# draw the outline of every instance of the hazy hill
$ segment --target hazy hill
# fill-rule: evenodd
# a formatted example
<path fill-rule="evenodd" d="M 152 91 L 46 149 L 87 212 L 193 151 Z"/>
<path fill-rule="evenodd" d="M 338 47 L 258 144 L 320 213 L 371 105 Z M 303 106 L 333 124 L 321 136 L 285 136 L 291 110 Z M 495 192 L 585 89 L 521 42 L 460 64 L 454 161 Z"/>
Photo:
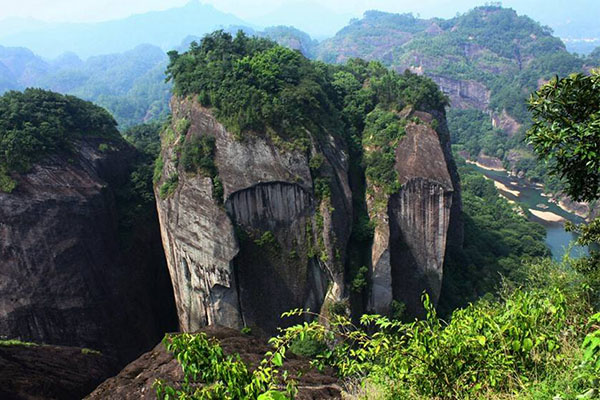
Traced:
<path fill-rule="evenodd" d="M 533 179 L 548 181 L 543 168 L 538 164 L 522 142 L 523 133 L 530 121 L 525 99 L 541 84 L 558 74 L 562 76 L 589 68 L 594 58 L 580 58 L 568 52 L 563 42 L 552 34 L 552 30 L 525 16 L 518 15 L 514 10 L 495 6 L 479 7 L 450 19 L 419 19 L 410 14 L 394 14 L 375 11 L 366 12 L 362 19 L 354 21 L 331 38 L 319 44 L 318 58 L 328 62 L 342 62 L 352 57 L 381 61 L 398 72 L 407 69 L 430 76 L 451 98 L 452 109 L 449 114 L 449 125 L 456 127 L 454 141 L 463 145 L 472 157 L 477 157 L 481 151 L 500 158 L 517 171 L 521 171 Z"/>
<path fill-rule="evenodd" d="M 166 115 L 168 111 L 168 102 L 170 87 L 164 81 L 164 71 L 166 67 L 167 57 L 164 51 L 157 46 L 147 45 L 139 45 L 132 50 L 122 53 L 91 57 L 84 62 L 75 54 L 67 53 L 51 61 L 46 61 L 26 48 L 16 48 L 0 47 L 0 94 L 8 90 L 22 90 L 28 87 L 39 87 L 77 96 L 94 102 L 106 108 L 115 116 L 121 128 Z"/>
<path fill-rule="evenodd" d="M 45 58 L 53 58 L 67 51 L 72 51 L 84 58 L 94 55 L 121 52 L 128 50 L 142 43 L 151 43 L 166 50 L 179 44 L 184 37 L 191 34 L 202 35 L 219 28 L 231 25 L 250 25 L 235 16 L 217 10 L 209 5 L 202 4 L 195 0 L 183 7 L 141 14 L 122 19 L 96 23 L 38 24 L 31 22 L 27 30 L 11 34 L 11 29 L 0 30 L 0 44 L 7 46 L 19 46 L 26 47 Z M 8 27 L 16 29 L 9 21 Z"/>
<path fill-rule="evenodd" d="M 119 123 L 119 127 L 123 129 L 135 124 L 166 116 L 168 112 L 168 100 L 170 96 L 170 84 L 165 83 L 165 74 L 168 58 L 160 47 L 143 43 L 128 51 L 91 57 L 84 61 L 73 52 L 65 53 L 52 60 L 46 60 L 28 49 L 20 47 L 0 47 L 0 94 L 9 90 L 20 90 L 33 86 L 73 95 L 92 101 L 108 109 Z M 285 46 L 299 50 L 308 57 L 314 56 L 318 43 L 307 34 L 292 27 L 278 26 L 259 31 L 247 26 L 231 26 L 225 29 L 233 34 L 242 29 L 249 35 L 267 37 Z M 185 51 L 191 42 L 201 40 L 201 35 L 188 35 L 180 44 L 169 47 Z"/>
<path fill-rule="evenodd" d="M 262 16 L 251 19 L 256 24 L 262 26 L 284 25 L 293 26 L 303 31 L 310 33 L 311 36 L 321 39 L 330 37 L 347 24 L 355 15 L 347 13 L 341 13 L 331 9 L 318 2 L 312 1 L 286 1 L 278 8 Z"/>

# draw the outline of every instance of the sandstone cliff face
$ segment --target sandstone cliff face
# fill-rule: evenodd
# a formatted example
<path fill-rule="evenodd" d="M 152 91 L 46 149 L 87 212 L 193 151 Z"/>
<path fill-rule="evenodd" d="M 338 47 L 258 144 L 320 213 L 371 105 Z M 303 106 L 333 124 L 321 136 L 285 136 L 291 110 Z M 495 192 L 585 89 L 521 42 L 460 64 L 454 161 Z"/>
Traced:
<path fill-rule="evenodd" d="M 351 192 L 348 182 L 348 161 L 343 141 L 326 133 L 322 136 L 310 135 L 310 146 L 302 150 L 283 145 L 267 135 L 250 135 L 238 139 L 194 100 L 174 97 L 171 104 L 173 112 L 170 139 L 163 135 L 162 175 L 155 188 L 163 242 L 173 283 L 180 325 L 183 330 L 193 331 L 207 325 L 222 325 L 239 329 L 245 325 L 264 333 L 273 333 L 276 327 L 287 323 L 278 317 L 282 312 L 301 307 L 327 313 L 330 304 L 347 301 L 349 292 L 346 257 L 352 218 L 352 197 L 361 194 Z M 422 314 L 421 294 L 425 290 L 436 305 L 441 289 L 444 261 L 450 248 L 462 246 L 460 183 L 450 150 L 449 136 L 443 113 L 412 112 L 407 117 L 421 121 L 408 123 L 405 136 L 396 148 L 396 168 L 402 187 L 398 193 L 386 197 L 373 188 L 367 196 L 368 213 L 376 227 L 371 248 L 368 304 L 366 308 L 379 313 L 388 313 L 393 300 L 406 304 L 408 314 Z M 180 164 L 182 149 L 199 137 L 214 138 L 214 162 L 218 175 L 211 176 L 200 171 L 186 172 Z M 179 181 L 170 194 L 159 196 L 160 191 L 176 175 Z M 325 180 L 330 194 L 323 195 L 318 188 Z M 215 191 L 216 178 L 222 186 L 222 192 Z M 185 131 L 172 134 L 185 125 Z"/>
<path fill-rule="evenodd" d="M 484 84 L 474 80 L 460 80 L 442 76 L 427 74 L 435 83 L 439 85 L 441 91 L 450 97 L 452 107 L 460 109 L 466 109 L 475 108 L 483 111 L 487 111 L 489 107 L 491 92 Z"/>
<path fill-rule="evenodd" d="M 441 290 L 445 255 L 449 247 L 462 245 L 462 234 L 460 189 L 456 168 L 451 158 L 447 134 L 443 125 L 438 129 L 439 133 L 430 126 L 434 116 L 419 112 L 412 114 L 422 121 L 408 123 L 405 135 L 396 148 L 396 169 L 402 187 L 398 193 L 386 196 L 374 188 L 367 200 L 370 217 L 377 223 L 372 249 L 372 283 L 369 308 L 378 313 L 388 313 L 393 300 L 405 303 L 408 315 L 422 315 L 421 293 L 427 292 L 435 305 L 438 301 Z"/>
<path fill-rule="evenodd" d="M 174 97 L 171 104 L 173 115 L 172 129 L 184 119 L 190 122 L 189 129 L 168 145 L 163 144 L 164 169 L 156 190 L 175 174 L 179 176 L 177 187 L 171 196 L 157 200 L 163 242 L 173 283 L 180 325 L 183 330 L 192 331 L 209 324 L 217 324 L 237 328 L 247 325 L 270 334 L 281 324 L 280 313 L 303 306 L 319 311 L 325 302 L 341 301 L 345 297 L 344 278 L 345 246 L 351 230 L 352 201 L 347 178 L 347 158 L 343 143 L 335 137 L 325 134 L 319 137 L 309 134 L 310 144 L 306 150 L 286 149 L 264 134 L 240 139 L 230 133 L 205 109 L 192 100 Z M 215 142 L 214 161 L 223 190 L 222 198 L 215 193 L 213 178 L 197 173 L 186 173 L 178 164 L 178 148 L 191 140 L 204 136 L 213 137 Z M 310 160 L 316 158 L 323 160 L 317 174 L 329 182 L 330 195 L 320 199 L 315 190 L 315 168 L 311 172 Z"/>
<path fill-rule="evenodd" d="M 89 347 L 111 354 L 117 354 L 121 360 L 129 360 L 159 340 L 165 330 L 174 328 L 173 319 L 169 314 L 172 297 L 156 229 L 144 231 L 126 253 L 119 240 L 118 217 L 115 202 L 115 190 L 128 179 L 130 160 L 135 157 L 134 149 L 122 143 L 110 143 L 111 150 L 104 152 L 97 150 L 103 140 L 87 139 L 76 144 L 73 153 L 52 156 L 34 166 L 31 171 L 18 177 L 18 188 L 10 194 L 0 193 L 0 317 L 0 336 L 44 343 Z"/>

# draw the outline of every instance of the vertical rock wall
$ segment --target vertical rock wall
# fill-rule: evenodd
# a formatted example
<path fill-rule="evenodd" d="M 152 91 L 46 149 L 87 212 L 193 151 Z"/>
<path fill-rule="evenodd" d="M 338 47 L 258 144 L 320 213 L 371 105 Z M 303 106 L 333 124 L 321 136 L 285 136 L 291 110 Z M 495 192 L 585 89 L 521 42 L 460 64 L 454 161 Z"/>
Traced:
<path fill-rule="evenodd" d="M 307 307 L 319 311 L 327 301 L 342 301 L 345 296 L 344 273 L 345 248 L 351 229 L 351 194 L 347 179 L 347 158 L 343 144 L 339 139 L 324 133 L 318 139 L 309 133 L 310 147 L 305 150 L 281 148 L 266 134 L 237 138 L 229 132 L 205 109 L 193 100 L 174 97 L 171 104 L 173 112 L 173 129 L 183 119 L 190 122 L 189 130 L 169 144 L 163 143 L 164 169 L 156 190 L 171 176 L 178 173 L 179 181 L 173 194 L 157 201 L 164 246 L 173 283 L 181 329 L 194 330 L 203 325 L 218 324 L 236 328 L 246 325 L 266 333 L 273 333 L 278 325 L 286 324 L 278 316 L 291 308 Z M 187 173 L 177 164 L 178 149 L 194 137 L 211 136 L 215 141 L 214 161 L 223 190 L 223 198 L 215 198 L 212 179 L 199 173 Z M 327 199 L 318 198 L 314 190 L 314 173 L 328 182 L 331 194 Z M 318 172 L 309 168 L 310 159 L 317 156 L 324 160 Z"/>
<path fill-rule="evenodd" d="M 145 232 L 134 239 L 130 251 L 125 251 L 119 236 L 115 191 L 129 179 L 131 161 L 136 155 L 134 149 L 121 142 L 110 143 L 111 150 L 102 153 L 97 147 L 105 140 L 87 139 L 76 144 L 73 153 L 56 154 L 33 166 L 32 170 L 18 177 L 18 187 L 11 193 L 0 193 L 0 324 L 0 336 L 44 343 L 88 347 L 116 356 L 122 361 L 128 361 L 160 340 L 165 331 L 175 329 L 174 305 L 156 221 L 149 227 L 138 227 Z"/>
<path fill-rule="evenodd" d="M 408 123 L 405 135 L 396 148 L 396 170 L 402 187 L 399 192 L 392 195 L 377 194 L 377 188 L 373 188 L 375 195 L 368 199 L 369 212 L 376 225 L 372 251 L 372 284 L 369 308 L 378 313 L 390 313 L 392 300 L 403 303 L 409 315 L 422 315 L 421 294 L 426 291 L 435 305 L 440 295 L 444 260 L 448 242 L 455 192 L 451 170 L 446 154 L 445 143 L 430 125 L 434 117 L 425 113 L 414 113 L 421 121 Z M 384 207 L 381 200 L 375 201 L 376 196 L 383 199 Z M 455 208 L 461 204 L 459 199 Z"/>

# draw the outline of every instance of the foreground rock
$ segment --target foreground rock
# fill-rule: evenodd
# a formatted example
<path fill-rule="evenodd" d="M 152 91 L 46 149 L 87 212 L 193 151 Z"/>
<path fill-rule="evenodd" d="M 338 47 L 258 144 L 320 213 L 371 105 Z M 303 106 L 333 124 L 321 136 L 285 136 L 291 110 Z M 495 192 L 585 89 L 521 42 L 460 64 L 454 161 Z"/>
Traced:
<path fill-rule="evenodd" d="M 163 345 L 159 344 L 151 351 L 143 355 L 128 365 L 116 376 L 107 380 L 92 392 L 86 399 L 90 400 L 111 399 L 135 400 L 142 399 L 156 399 L 156 393 L 152 386 L 156 378 L 161 378 L 171 385 L 176 384 L 184 379 L 180 365 L 166 349 Z M 304 373 L 297 379 L 299 392 L 296 400 L 321 399 L 336 399 L 341 398 L 341 391 L 336 379 L 331 372 L 319 373 L 310 368 L 309 360 L 296 357 L 289 353 L 289 359 L 285 361 L 284 368 L 290 372 L 290 376 L 297 376 L 300 371 Z M 256 368 L 265 353 L 270 349 L 264 340 L 255 337 L 244 335 L 237 331 L 231 329 L 216 327 L 208 327 L 201 330 L 211 336 L 217 338 L 226 354 L 239 354 L 242 360 L 252 369 Z"/>
<path fill-rule="evenodd" d="M 103 355 L 80 348 L 41 345 L 31 346 L 12 345 L 8 346 L 0 345 L 0 398 L 4 400 L 47 399 L 75 400 L 80 399 L 87 395 L 100 383 L 117 372 L 115 360 Z"/>
<path fill-rule="evenodd" d="M 119 224 L 122 216 L 116 203 L 118 191 L 128 184 L 132 161 L 137 151 L 120 139 L 88 138 L 73 144 L 73 151 L 50 155 L 26 173 L 15 177 L 19 186 L 11 193 L 0 192 L 0 320 L 0 335 L 13 339 L 60 345 L 86 347 L 110 353 L 126 363 L 158 342 L 166 330 L 173 329 L 175 325 L 172 292 L 162 252 L 155 215 L 148 216 L 148 224 L 131 227 L 129 238 L 123 238 Z"/>

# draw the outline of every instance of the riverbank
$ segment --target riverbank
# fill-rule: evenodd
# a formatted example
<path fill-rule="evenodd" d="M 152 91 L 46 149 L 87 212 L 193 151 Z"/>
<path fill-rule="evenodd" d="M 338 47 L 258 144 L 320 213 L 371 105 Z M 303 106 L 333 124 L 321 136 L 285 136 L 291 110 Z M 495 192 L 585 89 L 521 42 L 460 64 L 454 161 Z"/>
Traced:
<path fill-rule="evenodd" d="M 542 211 L 533 209 L 529 209 L 532 215 L 547 222 L 564 222 L 566 219 L 552 212 L 546 211 Z"/>
<path fill-rule="evenodd" d="M 496 180 L 493 180 L 494 184 L 495 187 L 500 190 L 510 194 L 516 197 L 517 197 L 520 195 L 520 191 L 516 190 L 510 188 L 504 184 Z"/>
<path fill-rule="evenodd" d="M 478 161 L 474 161 L 466 159 L 466 163 L 475 165 L 480 168 L 491 171 L 507 171 L 502 167 L 498 167 L 486 165 L 483 164 Z"/>
<path fill-rule="evenodd" d="M 546 230 L 546 244 L 550 249 L 555 260 L 561 260 L 567 250 L 574 258 L 589 255 L 587 247 L 572 246 L 572 241 L 577 239 L 577 235 L 564 229 L 564 221 L 570 221 L 577 224 L 584 222 L 579 216 L 558 205 L 559 201 L 551 199 L 559 196 L 555 194 L 550 195 L 543 193 L 543 187 L 532 183 L 522 178 L 511 176 L 505 171 L 497 171 L 476 165 L 474 162 L 470 162 L 485 178 L 493 181 L 500 195 L 510 201 L 515 210 L 519 209 L 529 219 L 544 226 Z"/>

